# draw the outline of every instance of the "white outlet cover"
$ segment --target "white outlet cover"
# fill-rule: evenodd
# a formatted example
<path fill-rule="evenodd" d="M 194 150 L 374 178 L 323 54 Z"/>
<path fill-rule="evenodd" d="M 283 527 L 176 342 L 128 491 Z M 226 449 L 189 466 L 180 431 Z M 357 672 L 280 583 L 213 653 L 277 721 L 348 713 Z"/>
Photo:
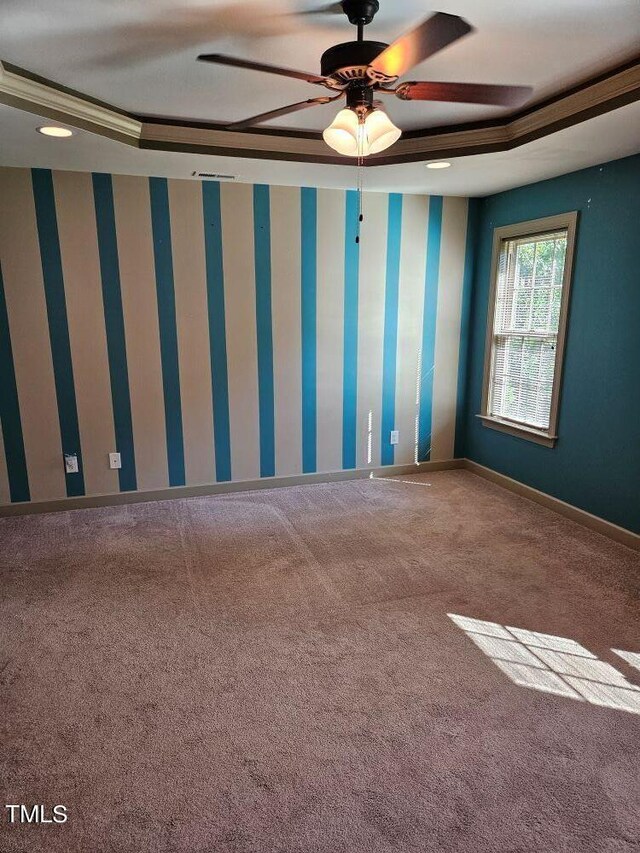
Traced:
<path fill-rule="evenodd" d="M 390 444 L 393 445 L 397 445 L 399 442 L 399 431 L 397 430 L 392 430 L 390 433 Z"/>
<path fill-rule="evenodd" d="M 77 455 L 73 454 L 64 454 L 65 470 L 66 473 L 78 473 L 79 469 L 78 464 L 78 460 Z"/>
<path fill-rule="evenodd" d="M 109 453 L 109 465 L 110 469 L 121 469 L 121 456 L 119 452 Z"/>

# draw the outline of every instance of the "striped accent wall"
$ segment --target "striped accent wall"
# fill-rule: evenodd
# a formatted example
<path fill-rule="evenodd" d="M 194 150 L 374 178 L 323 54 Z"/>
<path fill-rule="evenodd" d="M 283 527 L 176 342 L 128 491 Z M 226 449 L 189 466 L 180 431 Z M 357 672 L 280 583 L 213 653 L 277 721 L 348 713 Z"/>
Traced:
<path fill-rule="evenodd" d="M 364 195 L 359 244 L 356 192 L 0 168 L 0 504 L 244 480 L 453 458 L 458 396 L 460 335 L 467 229 L 467 199 L 372 193 Z M 81 471 L 64 475 L 64 453 L 77 453 Z M 123 469 L 109 470 L 108 452 L 121 452 Z M 399 430 L 399 445 L 390 444 L 390 431 Z"/>

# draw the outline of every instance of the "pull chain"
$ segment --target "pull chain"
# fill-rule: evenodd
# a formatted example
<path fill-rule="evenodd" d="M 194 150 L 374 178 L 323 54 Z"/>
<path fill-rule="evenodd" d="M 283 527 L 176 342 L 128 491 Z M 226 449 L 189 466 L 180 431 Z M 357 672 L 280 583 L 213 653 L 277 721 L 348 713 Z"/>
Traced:
<path fill-rule="evenodd" d="M 364 126 L 361 124 L 359 128 L 358 141 L 357 172 L 358 215 L 358 220 L 355 241 L 358 245 L 360 241 L 360 236 L 361 224 L 364 218 L 362 210 L 362 193 L 363 183 L 364 161 L 364 154 L 363 150 L 364 142 Z"/>

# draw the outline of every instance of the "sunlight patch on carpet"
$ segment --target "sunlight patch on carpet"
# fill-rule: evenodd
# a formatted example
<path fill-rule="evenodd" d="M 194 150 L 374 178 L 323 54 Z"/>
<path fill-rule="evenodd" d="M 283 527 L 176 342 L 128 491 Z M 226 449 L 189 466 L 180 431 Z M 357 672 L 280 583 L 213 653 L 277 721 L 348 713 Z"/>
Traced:
<path fill-rule="evenodd" d="M 562 696 L 604 707 L 640 714 L 640 687 L 633 684 L 614 666 L 602 660 L 573 639 L 551 635 L 450 613 L 449 617 L 468 637 L 513 683 L 526 688 Z M 631 665 L 640 669 L 640 653 L 611 650 Z"/>

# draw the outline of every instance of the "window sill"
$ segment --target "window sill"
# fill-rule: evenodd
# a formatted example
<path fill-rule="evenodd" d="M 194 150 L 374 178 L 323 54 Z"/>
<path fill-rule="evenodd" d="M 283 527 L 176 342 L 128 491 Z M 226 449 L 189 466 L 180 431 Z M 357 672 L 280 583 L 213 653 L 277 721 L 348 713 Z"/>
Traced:
<path fill-rule="evenodd" d="M 552 448 L 555 444 L 557 437 L 546 432 L 512 422 L 503 420 L 485 415 L 476 415 L 482 420 L 483 426 L 493 429 Z"/>

